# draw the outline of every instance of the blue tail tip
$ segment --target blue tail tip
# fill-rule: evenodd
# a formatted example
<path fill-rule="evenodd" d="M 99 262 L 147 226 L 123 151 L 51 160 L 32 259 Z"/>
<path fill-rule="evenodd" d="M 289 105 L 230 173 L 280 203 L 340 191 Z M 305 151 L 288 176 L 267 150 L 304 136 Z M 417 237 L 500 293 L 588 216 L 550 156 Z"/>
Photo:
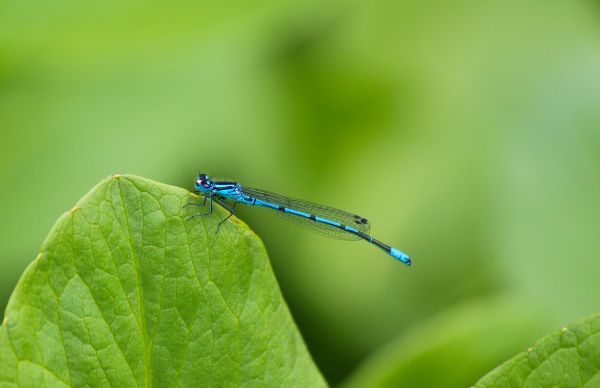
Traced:
<path fill-rule="evenodd" d="M 412 262 L 409 256 L 399 250 L 395 248 L 391 248 L 390 253 L 390 255 L 405 264 L 409 266 L 411 266 Z"/>

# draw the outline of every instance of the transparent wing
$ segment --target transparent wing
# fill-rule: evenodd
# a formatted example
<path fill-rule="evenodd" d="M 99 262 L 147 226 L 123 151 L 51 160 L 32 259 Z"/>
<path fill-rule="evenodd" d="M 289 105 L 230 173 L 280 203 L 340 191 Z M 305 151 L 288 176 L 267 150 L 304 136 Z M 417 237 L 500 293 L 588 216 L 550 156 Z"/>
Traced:
<path fill-rule="evenodd" d="M 337 209 L 307 201 L 287 197 L 263 190 L 253 188 L 243 187 L 243 193 L 257 199 L 303 212 L 334 221 L 344 225 L 353 227 L 358 230 L 368 235 L 370 234 L 370 225 L 367 219 L 363 217 Z M 360 237 L 333 226 L 317 222 L 310 219 L 282 212 L 277 211 L 276 214 L 293 223 L 304 228 L 328 237 L 345 240 L 358 240 Z"/>

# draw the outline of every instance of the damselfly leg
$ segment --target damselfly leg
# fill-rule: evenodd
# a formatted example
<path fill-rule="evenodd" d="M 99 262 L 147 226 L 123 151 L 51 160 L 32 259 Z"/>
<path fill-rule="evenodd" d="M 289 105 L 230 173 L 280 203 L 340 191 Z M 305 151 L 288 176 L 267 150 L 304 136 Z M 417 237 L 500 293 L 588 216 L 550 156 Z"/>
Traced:
<path fill-rule="evenodd" d="M 189 202 L 183 207 L 192 206 L 197 206 L 204 207 L 206 203 L 207 199 L 209 199 L 209 211 L 205 213 L 201 214 L 197 214 L 187 217 L 187 220 L 190 220 L 194 218 L 209 215 L 213 213 L 213 202 L 212 195 L 205 195 L 202 204 L 200 204 L 193 202 Z"/>
<path fill-rule="evenodd" d="M 219 230 L 221 225 L 231 217 L 235 214 L 234 209 L 238 202 L 236 201 L 235 200 L 233 206 L 231 206 L 224 201 L 226 200 L 222 197 L 218 197 L 214 200 L 230 212 L 230 213 L 226 218 L 219 222 L 216 232 L 217 234 Z"/>

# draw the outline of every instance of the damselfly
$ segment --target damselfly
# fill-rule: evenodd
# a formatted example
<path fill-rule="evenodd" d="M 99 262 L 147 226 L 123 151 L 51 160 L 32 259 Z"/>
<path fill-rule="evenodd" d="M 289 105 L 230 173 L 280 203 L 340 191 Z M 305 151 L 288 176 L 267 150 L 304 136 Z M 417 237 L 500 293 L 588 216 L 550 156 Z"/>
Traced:
<path fill-rule="evenodd" d="M 213 211 L 213 199 L 229 211 L 230 215 L 219 223 L 217 231 L 221 224 L 234 215 L 234 210 L 237 203 L 254 206 L 259 206 L 275 210 L 288 220 L 314 231 L 329 237 L 347 240 L 356 240 L 363 239 L 380 248 L 393 257 L 405 264 L 411 265 L 411 260 L 406 254 L 370 236 L 370 224 L 366 218 L 340 210 L 306 201 L 287 197 L 266 191 L 244 186 L 237 182 L 212 180 L 205 174 L 199 174 L 195 183 L 196 191 L 205 197 L 202 204 L 190 203 L 190 205 L 205 206 L 207 199 L 209 203 L 209 211 L 203 214 L 198 214 L 191 217 L 210 215 Z M 225 200 L 234 200 L 233 205 L 229 205 Z"/>

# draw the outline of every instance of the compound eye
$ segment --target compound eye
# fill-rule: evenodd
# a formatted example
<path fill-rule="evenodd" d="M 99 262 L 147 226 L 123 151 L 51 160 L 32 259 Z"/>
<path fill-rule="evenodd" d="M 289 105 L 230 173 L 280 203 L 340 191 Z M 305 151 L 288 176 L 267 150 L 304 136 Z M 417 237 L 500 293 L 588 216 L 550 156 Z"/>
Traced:
<path fill-rule="evenodd" d="M 195 182 L 196 186 L 203 186 L 205 187 L 207 183 L 205 179 L 204 179 L 200 176 L 198 176 L 198 178 Z"/>

